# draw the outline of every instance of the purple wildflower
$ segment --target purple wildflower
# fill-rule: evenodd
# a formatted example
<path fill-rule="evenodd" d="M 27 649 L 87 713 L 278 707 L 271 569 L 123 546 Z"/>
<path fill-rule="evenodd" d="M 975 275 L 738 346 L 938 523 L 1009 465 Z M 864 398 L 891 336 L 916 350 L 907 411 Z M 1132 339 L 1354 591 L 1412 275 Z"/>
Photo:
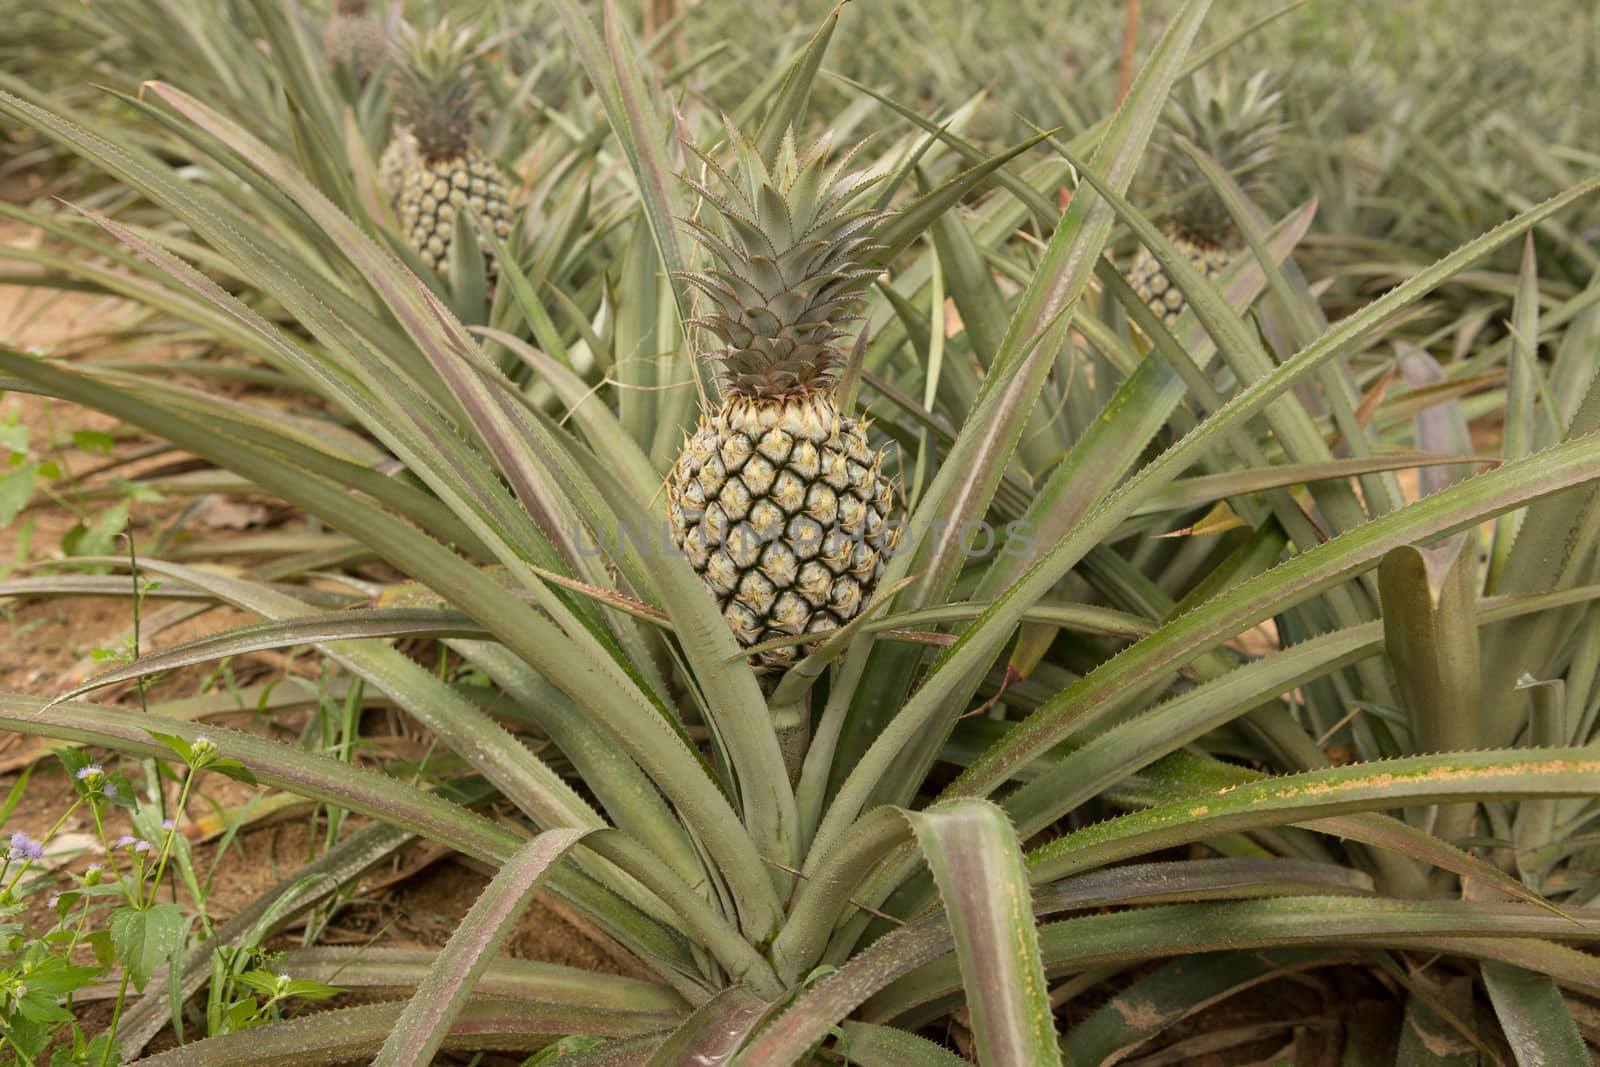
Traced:
<path fill-rule="evenodd" d="M 32 840 L 25 832 L 17 831 L 11 837 L 8 855 L 10 859 L 36 860 L 43 857 L 43 845 Z"/>

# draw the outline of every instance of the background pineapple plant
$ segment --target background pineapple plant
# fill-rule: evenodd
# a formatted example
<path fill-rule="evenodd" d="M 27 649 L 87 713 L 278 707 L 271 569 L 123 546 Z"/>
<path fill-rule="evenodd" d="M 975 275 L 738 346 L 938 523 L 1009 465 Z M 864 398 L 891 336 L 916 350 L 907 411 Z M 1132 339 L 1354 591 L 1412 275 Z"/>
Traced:
<path fill-rule="evenodd" d="M 441 272 L 447 267 L 456 233 L 473 215 L 500 240 L 511 234 L 513 211 L 505 175 L 474 143 L 480 75 L 475 34 L 468 27 L 455 32 L 447 19 L 424 29 L 404 27 L 401 36 L 402 55 L 395 84 L 396 127 L 379 164 L 380 186 L 393 201 L 405 240 L 431 270 Z M 491 281 L 498 274 L 494 256 L 485 250 L 486 270 Z"/>
<path fill-rule="evenodd" d="M 369 0 L 334 0 L 324 27 L 322 42 L 324 58 L 331 65 L 347 65 L 360 83 L 371 77 L 389 53 L 389 43 L 381 18 L 371 8 Z"/>
<path fill-rule="evenodd" d="M 722 177 L 723 195 L 687 178 L 720 224 L 690 223 L 711 264 L 683 275 L 712 305 L 689 323 L 713 335 L 722 347 L 703 353 L 718 366 L 725 394 L 717 411 L 705 414 L 673 466 L 668 488 L 671 534 L 713 595 L 741 645 L 830 630 L 855 618 L 877 584 L 894 541 L 888 521 L 895 487 L 881 469 L 885 455 L 870 448 L 864 421 L 841 413 L 831 390 L 845 357 L 839 346 L 848 335 L 843 327 L 878 271 L 863 264 L 883 212 L 858 203 L 874 181 L 864 172 L 844 172 L 854 152 L 829 165 L 827 137 L 802 150 L 790 129 L 769 161 L 749 137 L 729 125 L 739 162 L 731 175 L 705 154 L 706 167 Z M 790 645 L 763 651 L 755 659 L 764 670 L 787 666 L 805 651 Z"/>
<path fill-rule="evenodd" d="M 1265 70 L 1240 83 L 1202 71 L 1175 92 L 1163 116 L 1163 127 L 1154 150 L 1157 162 L 1155 185 L 1161 198 L 1183 197 L 1162 219 L 1164 235 L 1210 280 L 1216 281 L 1237 253 L 1239 238 L 1232 216 L 1198 165 L 1182 148 L 1187 141 L 1209 155 L 1251 195 L 1271 186 L 1272 168 L 1282 130 L 1281 93 L 1271 88 Z M 1126 276 L 1131 287 L 1170 330 L 1186 306 L 1183 296 L 1148 249 L 1141 245 Z"/>
<path fill-rule="evenodd" d="M 1383 165 L 1377 140 L 1386 97 L 1375 76 L 1348 72 L 1338 92 L 1337 115 L 1344 132 L 1342 144 L 1343 155 L 1348 161 L 1355 189 L 1360 194 L 1369 194 L 1377 189 L 1382 176 Z"/>

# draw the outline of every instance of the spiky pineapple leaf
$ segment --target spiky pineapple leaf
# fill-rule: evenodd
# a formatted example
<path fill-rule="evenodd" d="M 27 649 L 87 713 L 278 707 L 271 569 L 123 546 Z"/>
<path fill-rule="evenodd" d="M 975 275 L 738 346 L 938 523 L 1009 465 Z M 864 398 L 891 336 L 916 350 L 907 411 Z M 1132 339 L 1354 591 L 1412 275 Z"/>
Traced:
<path fill-rule="evenodd" d="M 1260 780 L 1203 792 L 1153 808 L 1119 816 L 1065 835 L 1029 853 L 1030 870 L 1035 881 L 1046 881 L 1128 857 L 1238 829 L 1306 822 L 1337 815 L 1401 808 L 1415 803 L 1469 800 L 1488 797 L 1590 796 L 1600 794 L 1600 764 L 1584 749 L 1561 748 L 1549 750 L 1514 750 L 1407 757 Z"/>
<path fill-rule="evenodd" d="M 951 925 L 979 1054 L 986 1062 L 1045 1065 L 1060 1062 L 1048 989 L 1041 965 L 1027 879 L 1016 834 L 1002 811 L 986 801 L 957 801 L 906 814 L 932 873 Z"/>
<path fill-rule="evenodd" d="M 429 1062 L 442 1046 L 478 980 L 531 901 L 544 876 L 588 831 L 581 829 L 550 829 L 533 838 L 510 856 L 464 916 L 414 992 L 373 1063 L 379 1067 L 401 1067 Z"/>
<path fill-rule="evenodd" d="M 1555 982 L 1550 977 L 1497 961 L 1486 961 L 1480 966 L 1484 985 L 1519 1067 L 1554 1067 L 1559 1064 L 1580 1063 L 1589 1055 L 1582 1035 Z"/>

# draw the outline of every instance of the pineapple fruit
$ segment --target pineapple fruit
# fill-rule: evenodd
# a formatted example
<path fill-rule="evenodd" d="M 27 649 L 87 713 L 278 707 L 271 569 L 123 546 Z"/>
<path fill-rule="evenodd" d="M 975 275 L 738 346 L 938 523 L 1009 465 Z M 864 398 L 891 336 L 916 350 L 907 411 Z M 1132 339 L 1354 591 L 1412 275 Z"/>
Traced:
<path fill-rule="evenodd" d="M 1268 184 L 1281 128 L 1281 93 L 1269 88 L 1265 71 L 1240 84 L 1212 81 L 1202 70 L 1180 93 L 1175 93 L 1163 117 L 1163 136 L 1157 147 L 1159 163 L 1157 181 L 1164 198 L 1193 190 L 1162 219 L 1163 234 L 1211 281 L 1217 280 L 1236 254 L 1239 239 L 1230 214 L 1197 165 L 1179 146 L 1186 139 L 1209 155 L 1253 196 Z M 1126 276 L 1131 287 L 1170 330 L 1185 308 L 1185 299 L 1147 248 L 1140 247 Z"/>
<path fill-rule="evenodd" d="M 693 322 L 721 346 L 702 354 L 719 365 L 724 395 L 716 413 L 705 413 L 677 459 L 668 478 L 669 532 L 711 593 L 740 643 L 746 647 L 785 636 L 828 631 L 852 620 L 869 599 L 897 537 L 889 516 L 895 489 L 882 470 L 884 454 L 871 450 L 863 421 L 841 414 L 833 392 L 847 320 L 877 271 L 864 265 L 881 212 L 851 204 L 872 181 L 865 173 L 842 173 L 849 157 L 829 165 L 827 139 L 801 151 L 790 131 L 769 161 L 746 136 L 729 126 L 739 159 L 736 178 L 702 153 L 708 169 L 720 177 L 725 196 L 686 178 L 721 224 L 689 222 L 710 264 L 684 276 L 710 303 Z M 792 645 L 760 652 L 751 662 L 761 674 L 795 663 L 804 650 Z"/>
<path fill-rule="evenodd" d="M 397 204 L 408 168 L 417 157 L 415 140 L 407 129 L 396 126 L 384 151 L 380 157 L 378 167 L 378 178 L 381 191 L 388 203 Z"/>
<path fill-rule="evenodd" d="M 1364 195 L 1373 193 L 1379 183 L 1381 163 L 1373 132 L 1377 126 L 1381 110 L 1380 94 L 1373 77 L 1351 76 L 1340 88 L 1338 115 L 1343 131 L 1343 158 L 1348 164 L 1356 191 Z"/>
<path fill-rule="evenodd" d="M 400 123 L 379 162 L 379 183 L 396 208 L 404 238 L 428 266 L 438 273 L 447 269 L 456 226 L 466 225 L 469 211 L 502 240 L 509 235 L 513 218 L 507 182 L 497 165 L 473 144 L 478 84 L 471 31 L 452 32 L 447 20 L 426 31 L 403 30 L 404 57 L 397 73 L 396 107 Z M 485 251 L 488 276 L 492 280 L 498 272 L 493 257 Z"/>
<path fill-rule="evenodd" d="M 335 0 L 324 27 L 322 43 L 324 57 L 330 66 L 348 65 L 360 83 L 366 83 L 387 55 L 388 43 L 381 20 L 370 10 L 367 0 Z"/>

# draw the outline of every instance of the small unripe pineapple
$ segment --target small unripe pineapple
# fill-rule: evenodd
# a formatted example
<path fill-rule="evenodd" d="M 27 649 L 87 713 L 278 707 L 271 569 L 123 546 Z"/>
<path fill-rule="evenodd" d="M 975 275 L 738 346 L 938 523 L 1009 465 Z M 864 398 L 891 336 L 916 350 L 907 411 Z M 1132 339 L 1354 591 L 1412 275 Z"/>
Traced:
<path fill-rule="evenodd" d="M 397 210 L 403 236 L 427 266 L 439 273 L 447 269 L 455 233 L 472 215 L 502 240 L 511 233 L 513 214 L 507 183 L 499 167 L 473 144 L 478 84 L 471 31 L 452 32 L 447 20 L 424 32 L 404 30 L 405 60 L 397 73 L 396 106 L 401 122 L 379 162 L 379 183 Z M 485 248 L 486 269 L 491 281 L 497 273 L 497 263 Z"/>
<path fill-rule="evenodd" d="M 1133 289 L 1168 329 L 1173 328 L 1187 303 L 1180 290 L 1172 284 L 1160 263 L 1148 249 L 1141 245 L 1126 276 Z M 1217 282 L 1231 261 L 1231 253 L 1222 246 L 1196 243 L 1177 233 L 1167 235 L 1180 252 L 1210 281 Z"/>
<path fill-rule="evenodd" d="M 324 58 L 331 65 L 348 65 L 360 83 L 366 83 L 386 57 L 389 46 L 381 20 L 369 8 L 367 0 L 335 0 L 324 28 L 322 42 Z"/>
<path fill-rule="evenodd" d="M 829 166 L 826 139 L 801 152 L 790 131 L 769 161 L 744 134 L 729 126 L 740 162 L 733 176 L 705 156 L 711 170 L 723 176 L 724 196 L 689 181 L 723 225 L 690 224 L 712 264 L 684 276 L 709 300 L 710 308 L 692 322 L 714 337 L 721 347 L 702 354 L 720 365 L 725 395 L 718 411 L 704 413 L 668 476 L 668 514 L 673 537 L 709 590 L 739 642 L 746 647 L 786 636 L 825 632 L 851 621 L 869 600 L 897 538 L 890 517 L 895 488 L 882 469 L 884 456 L 870 447 L 864 422 L 840 412 L 833 391 L 845 321 L 877 272 L 865 262 L 876 249 L 870 235 L 883 213 L 851 204 L 872 181 L 863 174 L 841 174 L 843 162 Z M 759 673 L 785 668 L 805 653 L 791 645 L 760 652 L 752 661 Z"/>
<path fill-rule="evenodd" d="M 1189 194 L 1162 219 L 1162 232 L 1208 280 L 1217 281 L 1236 253 L 1239 237 L 1229 212 L 1196 163 L 1181 147 L 1185 140 L 1207 153 L 1252 195 L 1267 185 L 1283 125 L 1280 120 L 1281 93 L 1270 89 L 1264 71 L 1241 84 L 1214 82 L 1200 71 L 1182 91 L 1175 92 L 1162 119 L 1160 138 L 1155 145 L 1160 164 L 1156 180 L 1162 197 Z M 1131 287 L 1170 330 L 1187 304 L 1153 255 L 1141 246 L 1126 276 Z"/>
<path fill-rule="evenodd" d="M 1343 159 L 1352 176 L 1356 192 L 1363 195 L 1372 194 L 1376 189 L 1382 174 L 1382 161 L 1374 134 L 1384 109 L 1381 84 L 1374 75 L 1348 77 L 1342 87 L 1337 115 L 1343 128 Z"/>

